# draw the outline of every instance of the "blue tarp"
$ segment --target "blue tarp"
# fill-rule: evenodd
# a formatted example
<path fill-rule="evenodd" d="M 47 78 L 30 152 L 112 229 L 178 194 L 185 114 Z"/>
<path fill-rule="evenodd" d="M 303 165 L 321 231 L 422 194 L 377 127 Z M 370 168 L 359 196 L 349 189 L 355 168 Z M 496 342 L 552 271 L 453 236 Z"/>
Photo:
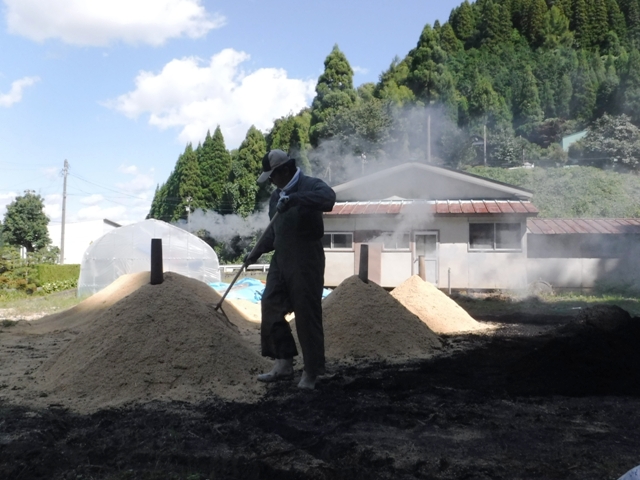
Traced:
<path fill-rule="evenodd" d="M 247 300 L 253 303 L 260 303 L 265 286 L 263 282 L 254 278 L 244 277 L 236 282 L 227 295 L 226 299 L 238 299 Z M 209 283 L 209 285 L 217 291 L 222 294 L 227 290 L 230 284 L 222 282 Z M 322 299 L 324 299 L 332 290 L 327 289 L 323 289 Z"/>

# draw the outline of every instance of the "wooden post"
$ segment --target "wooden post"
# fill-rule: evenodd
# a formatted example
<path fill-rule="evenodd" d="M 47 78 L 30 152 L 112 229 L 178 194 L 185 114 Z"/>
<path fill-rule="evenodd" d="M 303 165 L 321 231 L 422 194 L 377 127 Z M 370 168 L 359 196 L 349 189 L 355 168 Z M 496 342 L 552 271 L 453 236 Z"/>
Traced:
<path fill-rule="evenodd" d="M 162 243 L 162 239 L 156 238 L 151 239 L 151 265 L 150 284 L 154 285 L 163 283 L 163 266 Z"/>
<path fill-rule="evenodd" d="M 418 257 L 419 263 L 419 275 L 422 280 L 426 281 L 426 272 L 424 256 L 422 256 L 422 255 Z"/>
<path fill-rule="evenodd" d="M 364 283 L 368 283 L 368 244 L 362 244 L 360 248 L 359 271 L 358 276 Z"/>

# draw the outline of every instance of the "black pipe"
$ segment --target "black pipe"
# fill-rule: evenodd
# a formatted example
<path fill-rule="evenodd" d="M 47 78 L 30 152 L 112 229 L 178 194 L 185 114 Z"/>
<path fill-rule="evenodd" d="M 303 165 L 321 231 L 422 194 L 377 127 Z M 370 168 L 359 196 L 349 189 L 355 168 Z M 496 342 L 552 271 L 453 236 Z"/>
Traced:
<path fill-rule="evenodd" d="M 163 264 L 162 243 L 162 239 L 158 238 L 152 238 L 151 241 L 151 265 L 150 284 L 154 285 L 163 283 Z"/>

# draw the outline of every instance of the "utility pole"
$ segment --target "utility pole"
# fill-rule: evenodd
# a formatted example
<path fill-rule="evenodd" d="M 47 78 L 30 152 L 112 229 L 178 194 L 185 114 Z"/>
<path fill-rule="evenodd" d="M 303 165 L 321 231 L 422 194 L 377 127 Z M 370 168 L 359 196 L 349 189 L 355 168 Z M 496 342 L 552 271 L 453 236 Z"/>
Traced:
<path fill-rule="evenodd" d="M 186 199 L 186 200 L 188 204 L 186 208 L 187 212 L 188 227 L 187 230 L 188 231 L 190 232 L 190 202 L 192 201 L 192 197 L 190 196 L 189 195 Z"/>
<path fill-rule="evenodd" d="M 431 117 L 432 116 L 428 115 L 427 122 L 427 163 L 431 164 Z"/>
<path fill-rule="evenodd" d="M 62 173 L 63 175 L 63 192 L 62 207 L 61 230 L 61 237 L 60 260 L 59 264 L 64 264 L 65 238 L 65 231 L 66 209 L 66 198 L 67 182 L 67 178 L 69 167 L 68 161 L 65 159 Z"/>
<path fill-rule="evenodd" d="M 486 123 L 483 127 L 483 135 L 484 141 L 483 139 L 484 147 L 484 152 L 483 156 L 484 162 L 484 166 L 488 165 L 487 164 L 487 144 L 486 127 Z"/>

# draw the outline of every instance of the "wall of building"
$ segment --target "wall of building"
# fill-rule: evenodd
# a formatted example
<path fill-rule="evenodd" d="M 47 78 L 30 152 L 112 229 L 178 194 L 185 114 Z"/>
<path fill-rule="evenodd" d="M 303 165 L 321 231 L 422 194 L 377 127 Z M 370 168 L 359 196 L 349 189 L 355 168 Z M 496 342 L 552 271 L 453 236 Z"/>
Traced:
<path fill-rule="evenodd" d="M 91 244 L 106 233 L 114 229 L 115 227 L 106 223 L 102 220 L 94 220 L 96 221 L 74 222 L 65 222 L 65 229 L 64 264 L 81 264 L 84 253 Z M 49 224 L 48 231 L 53 246 L 61 247 L 61 223 Z"/>

